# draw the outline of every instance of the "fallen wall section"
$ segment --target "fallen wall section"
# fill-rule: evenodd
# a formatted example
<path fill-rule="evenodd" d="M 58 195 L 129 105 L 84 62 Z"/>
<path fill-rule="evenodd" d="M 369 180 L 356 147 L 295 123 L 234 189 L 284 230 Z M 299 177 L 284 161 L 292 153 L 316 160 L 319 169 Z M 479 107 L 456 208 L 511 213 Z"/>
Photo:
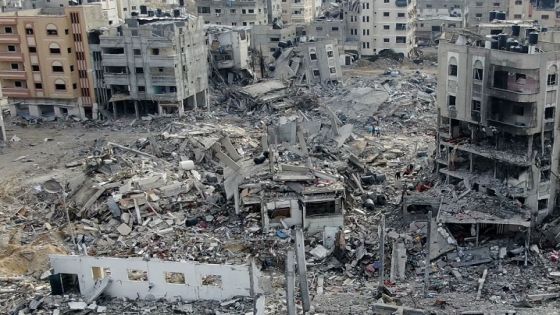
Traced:
<path fill-rule="evenodd" d="M 80 293 L 91 291 L 97 281 L 107 277 L 111 277 L 111 283 L 106 289 L 104 294 L 114 297 L 122 297 L 131 299 L 164 298 L 170 301 L 221 300 L 229 299 L 235 296 L 253 296 L 263 292 L 259 284 L 260 272 L 253 262 L 249 265 L 231 265 L 203 264 L 195 262 L 170 262 L 153 259 L 149 261 L 138 258 L 115 258 L 80 256 L 50 255 L 50 261 L 55 274 L 77 274 L 79 281 Z"/>

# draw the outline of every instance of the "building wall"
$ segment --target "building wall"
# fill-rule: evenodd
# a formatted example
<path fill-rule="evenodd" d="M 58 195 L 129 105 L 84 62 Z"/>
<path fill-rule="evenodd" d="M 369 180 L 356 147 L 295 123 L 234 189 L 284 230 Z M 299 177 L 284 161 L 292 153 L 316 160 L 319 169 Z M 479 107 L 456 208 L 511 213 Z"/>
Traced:
<path fill-rule="evenodd" d="M 555 204 L 558 179 L 552 175 L 547 181 L 542 172 L 546 172 L 545 160 L 550 160 L 550 170 L 555 175 L 558 171 L 558 156 L 560 143 L 556 135 L 559 124 L 558 112 L 554 109 L 558 108 L 558 78 L 560 66 L 560 59 L 556 51 L 530 55 L 521 53 L 441 42 L 439 47 L 438 96 L 437 100 L 440 113 L 440 121 L 449 118 L 454 126 L 458 122 L 465 122 L 476 128 L 486 128 L 501 137 L 517 137 L 517 142 L 522 143 L 528 147 L 525 152 L 516 153 L 530 162 L 521 162 L 520 158 L 513 158 L 510 152 L 489 156 L 506 165 L 525 165 L 526 180 L 509 178 L 507 183 L 512 186 L 524 188 L 525 204 L 540 221 L 551 212 Z M 534 140 L 548 133 L 553 135 L 551 154 L 537 149 L 541 141 Z M 509 70 L 507 90 L 497 85 L 504 79 L 498 79 L 498 71 Z M 482 80 L 474 79 L 474 68 L 484 69 Z M 548 74 L 555 74 L 555 84 L 549 84 Z M 542 162 L 542 167 L 534 164 L 535 153 Z M 452 64 L 457 66 L 456 75 L 450 75 Z M 476 101 L 481 103 L 478 111 L 475 105 Z M 505 108 L 495 107 L 505 103 Z M 552 116 L 544 113 L 548 111 L 552 112 Z M 440 144 L 444 141 L 440 135 Z M 479 171 L 475 165 L 473 171 Z M 449 105 L 455 101 L 455 106 Z M 464 150 L 459 146 L 458 151 Z M 496 111 L 493 107 L 500 109 Z"/>
<path fill-rule="evenodd" d="M 120 97 L 132 100 L 156 101 L 160 104 L 169 103 L 179 107 L 179 114 L 183 111 L 184 101 L 194 106 L 206 106 L 208 81 L 207 49 L 202 19 L 191 16 L 182 21 L 172 20 L 162 20 L 157 22 L 139 25 L 136 19 L 127 20 L 120 34 L 115 28 L 105 35 L 100 36 L 105 81 L 112 94 L 114 101 Z"/>
<path fill-rule="evenodd" d="M 449 16 L 456 16 L 462 14 L 464 2 L 464 0 L 417 0 L 417 7 L 418 17 L 426 18 L 426 17 Z"/>
<path fill-rule="evenodd" d="M 317 41 L 334 39 L 342 49 L 346 40 L 346 26 L 343 20 L 323 20 L 321 21 L 315 21 L 305 26 L 305 34 L 304 34 L 308 41 L 313 40 Z"/>
<path fill-rule="evenodd" d="M 480 23 L 484 23 L 489 22 L 489 11 L 502 11 L 507 13 L 509 10 L 509 0 L 484 0 L 482 1 L 467 1 L 467 7 L 466 12 L 468 12 L 467 17 L 469 27 L 473 27 Z"/>
<path fill-rule="evenodd" d="M 416 4 L 414 0 L 391 1 L 387 3 L 380 0 L 366 0 L 361 2 L 355 1 L 347 2 L 344 18 L 346 22 L 347 37 L 347 41 L 353 41 L 358 43 L 358 48 L 361 55 L 374 55 L 386 49 L 391 49 L 398 53 L 403 53 L 406 57 L 415 45 L 414 35 L 415 29 L 415 8 Z"/>
<path fill-rule="evenodd" d="M 560 25 L 560 19 L 557 18 L 557 14 L 555 8 L 546 9 L 540 8 L 533 5 L 530 1 L 526 0 L 521 1 L 517 0 L 509 0 L 509 7 L 508 18 L 511 20 L 537 20 L 540 25 L 544 27 L 551 28 Z"/>
<path fill-rule="evenodd" d="M 272 55 L 275 50 L 278 49 L 278 42 L 283 41 L 285 42 L 290 41 L 294 42 L 296 38 L 296 29 L 295 25 L 287 25 L 280 29 L 275 29 L 270 25 L 262 25 L 260 26 L 254 26 L 251 31 L 252 36 L 251 47 L 258 52 L 262 52 L 262 56 L 266 59 L 272 58 Z"/>
<path fill-rule="evenodd" d="M 313 21 L 317 15 L 316 4 L 316 0 L 282 0 L 281 6 L 282 8 L 282 20 L 284 23 L 301 24 L 305 24 L 309 23 Z"/>
<path fill-rule="evenodd" d="M 238 70 L 243 69 L 247 69 L 249 65 L 249 60 L 250 34 L 248 29 L 240 29 L 236 30 L 225 30 L 221 32 L 213 33 L 208 33 L 208 42 L 210 46 L 210 51 L 219 69 L 233 69 Z M 220 57 L 224 55 L 230 56 L 226 58 Z"/>
<path fill-rule="evenodd" d="M 321 41 L 298 44 L 298 48 L 303 54 L 304 63 L 307 82 L 312 83 L 324 83 L 332 81 L 338 81 L 342 79 L 342 71 L 339 62 L 339 54 L 337 40 L 321 40 Z"/>
<path fill-rule="evenodd" d="M 81 117 L 85 116 L 86 110 L 90 118 L 96 108 L 95 98 L 89 93 L 89 97 L 82 94 L 88 95 L 86 88 L 93 86 L 93 80 L 90 72 L 82 73 L 78 70 L 89 69 L 89 60 L 87 36 L 88 22 L 97 25 L 102 25 L 104 20 L 99 6 L 77 6 L 65 11 L 61 9 L 44 9 L 54 11 L 49 14 L 44 14 L 39 10 L 31 10 L 0 14 L 0 24 L 3 40 L 0 44 L 0 50 L 5 57 L 0 57 L 0 78 L 2 82 L 4 95 L 10 98 L 11 102 L 22 102 L 30 106 L 29 113 L 38 116 L 53 111 L 56 116 L 66 112 Z M 71 12 L 78 14 L 81 24 L 72 23 L 70 16 Z M 62 72 L 52 68 L 62 66 Z M 12 34 L 6 34 L 7 28 L 12 30 Z M 82 52 L 81 59 L 77 59 L 77 54 Z M 11 47 L 15 47 L 16 52 L 10 52 Z M 65 86 L 64 90 L 57 88 L 57 83 L 60 87 Z M 59 49 L 59 53 L 50 49 Z M 51 107 L 37 107 L 43 105 Z"/>
<path fill-rule="evenodd" d="M 253 296 L 263 292 L 260 283 L 260 272 L 252 261 L 250 265 L 230 265 L 204 264 L 196 262 L 182 262 L 162 261 L 155 259 L 147 261 L 140 258 L 115 258 L 103 257 L 51 255 L 49 258 L 55 274 L 77 274 L 81 293 L 85 293 L 95 288 L 96 280 L 101 280 L 107 277 L 111 278 L 111 283 L 103 293 L 113 297 L 133 299 L 145 299 L 151 296 L 157 299 L 161 298 L 170 301 L 223 300 L 239 296 Z M 214 279 L 220 281 L 208 281 Z"/>
<path fill-rule="evenodd" d="M 277 16 L 269 16 L 269 5 L 272 5 L 275 9 L 270 9 L 278 13 L 278 5 L 277 1 L 259 0 L 252 2 L 220 0 L 219 1 L 209 0 L 197 1 L 197 14 L 202 17 L 203 17 L 206 24 L 210 24 L 238 26 L 265 25 L 273 21 L 269 21 L 269 17 L 273 18 Z"/>

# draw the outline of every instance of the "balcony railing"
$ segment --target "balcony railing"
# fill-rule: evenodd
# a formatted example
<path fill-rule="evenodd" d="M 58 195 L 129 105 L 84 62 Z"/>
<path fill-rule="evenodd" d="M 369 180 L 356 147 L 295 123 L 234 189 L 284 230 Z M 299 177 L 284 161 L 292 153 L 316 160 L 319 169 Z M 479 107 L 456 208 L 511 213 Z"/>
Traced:
<path fill-rule="evenodd" d="M 25 71 L 15 70 L 0 70 L 0 77 L 4 79 L 26 79 L 26 73 Z"/>

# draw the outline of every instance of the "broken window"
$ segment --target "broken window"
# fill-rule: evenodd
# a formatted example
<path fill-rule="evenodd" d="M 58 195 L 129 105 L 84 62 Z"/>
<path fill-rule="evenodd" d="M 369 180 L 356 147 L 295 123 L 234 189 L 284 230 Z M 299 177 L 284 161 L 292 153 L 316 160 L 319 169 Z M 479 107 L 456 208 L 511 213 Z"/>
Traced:
<path fill-rule="evenodd" d="M 477 100 L 472 100 L 471 109 L 473 111 L 475 111 L 480 112 L 481 108 L 481 101 Z"/>
<path fill-rule="evenodd" d="M 540 180 L 541 183 L 550 181 L 551 170 L 549 169 L 544 169 L 540 171 L 542 172 L 541 173 Z"/>
<path fill-rule="evenodd" d="M 128 269 L 127 271 L 128 273 L 128 280 L 133 281 L 148 281 L 148 276 L 147 271 L 141 270 Z"/>
<path fill-rule="evenodd" d="M 309 52 L 310 56 L 310 59 L 313 60 L 317 60 L 317 56 L 316 51 L 314 48 L 310 48 Z"/>
<path fill-rule="evenodd" d="M 210 7 L 203 7 L 199 6 L 198 9 L 198 13 L 207 14 L 211 13 L 210 12 Z"/>
<path fill-rule="evenodd" d="M 334 67 L 330 67 L 329 69 L 331 74 L 335 74 L 336 72 L 336 68 Z"/>
<path fill-rule="evenodd" d="M 328 200 L 326 201 L 310 202 L 306 203 L 305 208 L 307 217 L 314 216 L 321 216 L 335 214 L 336 212 L 336 204 L 335 200 Z"/>
<path fill-rule="evenodd" d="M 313 72 L 313 76 L 315 77 L 319 77 L 320 75 L 320 71 L 318 69 L 314 69 Z"/>
<path fill-rule="evenodd" d="M 482 81 L 483 79 L 483 69 L 481 68 L 475 68 L 473 77 L 475 80 Z"/>
<path fill-rule="evenodd" d="M 179 272 L 165 272 L 165 279 L 166 283 L 177 284 L 184 284 L 186 283 L 184 274 Z"/>
<path fill-rule="evenodd" d="M 208 275 L 202 278 L 202 285 L 205 286 L 214 286 L 221 287 L 222 285 L 222 277 L 219 275 Z"/>
<path fill-rule="evenodd" d="M 455 78 L 458 74 L 458 71 L 457 62 L 455 58 L 451 58 L 449 61 L 448 74 L 450 76 L 455 76 Z"/>
<path fill-rule="evenodd" d="M 514 106 L 513 108 L 513 112 L 515 115 L 522 116 L 524 115 L 524 107 L 519 105 L 518 106 Z"/>
<path fill-rule="evenodd" d="M 457 105 L 456 104 L 456 96 L 450 95 L 448 97 L 448 105 L 449 107 Z"/>
<path fill-rule="evenodd" d="M 547 81 L 547 85 L 549 86 L 553 86 L 557 84 L 557 75 L 555 74 L 548 74 Z"/>
<path fill-rule="evenodd" d="M 548 208 L 548 199 L 540 199 L 542 200 L 538 200 L 538 210 L 544 210 Z"/>
<path fill-rule="evenodd" d="M 287 218 L 291 217 L 291 213 L 290 211 L 291 209 L 288 205 L 287 207 L 283 207 L 279 208 L 271 209 L 268 210 L 268 214 L 270 219 L 279 218 Z"/>
<path fill-rule="evenodd" d="M 334 57 L 334 55 L 333 51 L 327 51 L 327 55 L 329 58 Z"/>
<path fill-rule="evenodd" d="M 555 108 L 553 107 L 548 107 L 546 108 L 545 109 L 545 119 L 553 119 L 555 115 Z"/>

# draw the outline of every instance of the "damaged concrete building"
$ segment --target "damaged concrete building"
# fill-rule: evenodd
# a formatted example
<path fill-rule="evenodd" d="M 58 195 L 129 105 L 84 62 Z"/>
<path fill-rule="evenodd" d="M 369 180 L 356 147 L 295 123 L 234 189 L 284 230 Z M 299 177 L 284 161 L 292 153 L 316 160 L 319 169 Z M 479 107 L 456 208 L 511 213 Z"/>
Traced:
<path fill-rule="evenodd" d="M 436 168 L 446 183 L 464 186 L 465 192 L 441 201 L 437 215 L 439 222 L 454 224 L 477 224 L 493 225 L 501 232 L 521 227 L 532 227 L 539 223 L 550 214 L 556 205 L 557 195 L 559 158 L 558 129 L 558 71 L 560 64 L 558 43 L 539 41 L 539 34 L 534 29 L 513 25 L 502 30 L 503 34 L 482 36 L 469 31 L 460 31 L 452 35 L 448 41 L 441 40 L 439 48 L 439 66 L 438 103 L 439 113 L 436 158 Z M 464 203 L 458 202 L 462 198 L 470 201 Z"/>
<path fill-rule="evenodd" d="M 230 83 L 237 79 L 242 79 L 246 77 L 252 77 L 252 72 L 250 69 L 250 63 L 251 59 L 249 53 L 249 49 L 251 41 L 250 30 L 248 27 L 239 27 L 237 28 L 225 26 L 210 26 L 206 28 L 208 43 L 210 50 L 210 60 L 212 69 L 222 74 Z"/>
<path fill-rule="evenodd" d="M 128 19 L 124 25 L 111 29 L 100 36 L 100 43 L 105 82 L 111 96 L 110 100 L 112 113 L 115 117 L 120 114 L 133 113 L 138 117 L 145 114 L 164 113 L 177 113 L 181 116 L 187 108 L 208 107 L 208 80 L 207 49 L 203 27 L 202 18 L 189 16 L 138 18 Z"/>

